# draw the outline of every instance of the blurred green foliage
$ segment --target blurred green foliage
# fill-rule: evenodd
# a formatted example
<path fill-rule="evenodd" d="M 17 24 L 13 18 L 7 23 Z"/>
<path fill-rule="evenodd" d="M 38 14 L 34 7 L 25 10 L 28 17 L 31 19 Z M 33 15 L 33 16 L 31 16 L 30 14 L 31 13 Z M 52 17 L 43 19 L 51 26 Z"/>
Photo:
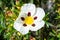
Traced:
<path fill-rule="evenodd" d="M 0 0 L 0 40 L 30 40 L 30 36 L 31 36 L 35 39 L 33 40 L 60 40 L 60 0 L 53 0 L 54 2 L 54 3 L 51 10 L 48 9 L 46 5 L 48 1 L 49 0 Z M 44 19 L 43 19 L 45 22 L 45 26 L 36 32 L 35 32 L 29 31 L 31 32 L 25 35 L 20 34 L 20 32 L 16 31 L 13 27 L 14 22 L 18 16 L 20 11 L 21 6 L 25 3 L 34 3 L 38 8 L 38 6 L 43 8 L 44 9 L 46 13 L 44 14 L 46 14 Z M 42 7 L 42 5 L 43 5 L 43 6 Z"/>

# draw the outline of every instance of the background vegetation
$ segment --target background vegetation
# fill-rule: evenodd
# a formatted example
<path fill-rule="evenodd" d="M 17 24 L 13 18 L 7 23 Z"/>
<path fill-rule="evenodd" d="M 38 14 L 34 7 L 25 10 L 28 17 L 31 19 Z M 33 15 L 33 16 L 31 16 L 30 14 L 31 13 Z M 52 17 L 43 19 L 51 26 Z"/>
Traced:
<path fill-rule="evenodd" d="M 0 0 L 0 40 L 60 40 L 60 0 Z M 16 31 L 13 27 L 14 22 L 18 16 L 20 11 L 21 6 L 25 3 L 32 3 L 36 5 L 36 7 L 40 7 L 44 9 L 45 10 L 45 14 L 46 14 L 44 19 L 43 19 L 45 22 L 45 26 L 39 30 L 35 32 L 29 31 L 31 32 L 25 35 L 21 35 L 20 32 Z M 50 8 L 48 7 L 51 6 Z M 50 1 L 52 2 L 49 2 Z"/>

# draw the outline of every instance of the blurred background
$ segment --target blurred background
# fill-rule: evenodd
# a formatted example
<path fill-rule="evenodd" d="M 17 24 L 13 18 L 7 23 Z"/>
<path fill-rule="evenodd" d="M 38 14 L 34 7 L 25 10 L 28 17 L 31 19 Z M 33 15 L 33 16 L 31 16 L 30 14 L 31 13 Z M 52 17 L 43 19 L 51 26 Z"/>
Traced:
<path fill-rule="evenodd" d="M 0 0 L 0 40 L 60 40 L 60 0 Z M 37 31 L 36 32 L 34 31 L 32 32 L 31 30 L 28 34 L 24 35 L 21 35 L 20 32 L 19 32 L 13 28 L 14 21 L 15 21 L 18 16 L 22 5 L 26 3 L 32 3 L 36 5 L 36 7 L 40 7 L 44 9 L 46 15 L 45 16 L 43 20 L 45 21 L 45 23 L 44 27 Z"/>

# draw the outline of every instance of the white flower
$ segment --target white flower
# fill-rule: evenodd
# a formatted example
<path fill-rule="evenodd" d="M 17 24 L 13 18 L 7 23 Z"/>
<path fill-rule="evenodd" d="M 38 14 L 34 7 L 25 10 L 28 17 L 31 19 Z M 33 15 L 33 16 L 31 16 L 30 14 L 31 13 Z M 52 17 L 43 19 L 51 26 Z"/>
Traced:
<path fill-rule="evenodd" d="M 25 4 L 21 7 L 21 11 L 18 17 L 14 23 L 14 28 L 18 31 L 23 34 L 23 35 L 28 33 L 30 29 L 32 31 L 37 31 L 38 30 L 44 26 L 45 22 L 42 20 L 45 15 L 45 13 L 43 9 L 38 7 L 37 9 L 34 4 L 28 3 L 29 4 Z"/>

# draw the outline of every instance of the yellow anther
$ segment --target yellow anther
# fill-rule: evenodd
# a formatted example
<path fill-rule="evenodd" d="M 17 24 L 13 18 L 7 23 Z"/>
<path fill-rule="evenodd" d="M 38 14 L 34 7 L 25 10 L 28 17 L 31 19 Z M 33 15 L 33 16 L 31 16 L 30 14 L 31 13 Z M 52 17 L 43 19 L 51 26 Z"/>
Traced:
<path fill-rule="evenodd" d="M 34 20 L 33 17 L 29 16 L 26 17 L 24 22 L 29 25 L 33 24 Z"/>

